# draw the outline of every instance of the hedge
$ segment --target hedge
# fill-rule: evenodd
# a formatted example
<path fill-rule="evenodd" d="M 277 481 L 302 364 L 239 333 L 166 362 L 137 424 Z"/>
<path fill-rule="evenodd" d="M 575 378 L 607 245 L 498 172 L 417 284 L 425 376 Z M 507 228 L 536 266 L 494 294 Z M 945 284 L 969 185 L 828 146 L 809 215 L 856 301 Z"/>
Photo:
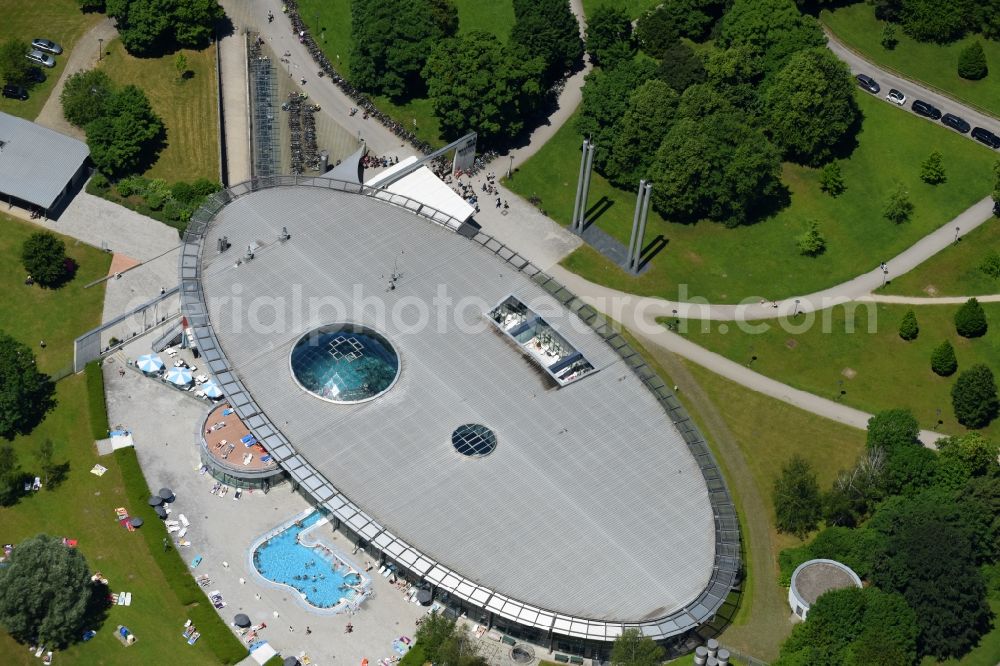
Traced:
<path fill-rule="evenodd" d="M 108 418 L 105 395 L 103 373 L 101 368 L 100 361 L 92 361 L 85 366 L 85 372 L 88 400 L 88 406 L 92 435 L 95 440 L 106 439 L 109 435 L 110 427 Z"/>
<path fill-rule="evenodd" d="M 224 664 L 234 664 L 244 659 L 248 651 L 236 637 L 211 605 L 191 574 L 188 566 L 172 543 L 169 549 L 163 550 L 164 540 L 170 541 L 166 528 L 147 501 L 150 491 L 133 447 L 118 449 L 114 454 L 121 470 L 131 515 L 139 516 L 145 523 L 138 531 L 145 540 L 150 552 L 182 605 L 187 606 L 188 617 L 197 625 L 203 639 L 210 647 L 215 656 Z"/>

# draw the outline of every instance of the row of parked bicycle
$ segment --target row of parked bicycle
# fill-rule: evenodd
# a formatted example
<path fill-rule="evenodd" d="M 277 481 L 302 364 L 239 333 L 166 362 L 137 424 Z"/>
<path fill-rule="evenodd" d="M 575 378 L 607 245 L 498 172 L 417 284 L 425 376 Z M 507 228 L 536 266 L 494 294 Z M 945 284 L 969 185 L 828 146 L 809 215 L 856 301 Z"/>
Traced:
<path fill-rule="evenodd" d="M 949 113 L 943 113 L 930 103 L 917 99 L 912 102 L 911 107 L 914 113 L 933 120 L 938 120 L 943 124 L 963 134 L 971 132 L 971 137 L 987 146 L 994 149 L 1000 148 L 1000 137 L 989 130 L 978 126 L 973 128 L 968 121 L 956 115 Z M 863 74 L 856 74 L 856 79 L 860 87 L 873 94 L 878 94 L 881 89 L 880 85 L 870 76 Z M 899 106 L 904 106 L 907 100 L 906 95 L 895 88 L 891 88 L 885 99 Z"/>

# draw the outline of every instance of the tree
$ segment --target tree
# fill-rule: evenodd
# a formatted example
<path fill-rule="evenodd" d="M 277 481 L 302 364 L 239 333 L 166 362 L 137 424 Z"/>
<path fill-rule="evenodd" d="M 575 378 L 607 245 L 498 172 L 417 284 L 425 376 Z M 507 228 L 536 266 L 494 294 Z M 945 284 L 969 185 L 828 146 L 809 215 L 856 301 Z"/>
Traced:
<path fill-rule="evenodd" d="M 822 190 L 831 196 L 836 197 L 845 192 L 846 188 L 839 163 L 834 161 L 825 165 L 821 172 L 820 185 Z"/>
<path fill-rule="evenodd" d="M 18 39 L 10 39 L 0 44 L 0 80 L 7 83 L 24 86 L 29 83 L 29 61 L 24 57 L 31 49 L 25 41 Z"/>
<path fill-rule="evenodd" d="M 706 218 L 734 227 L 749 222 L 773 206 L 783 192 L 780 177 L 781 166 L 779 152 L 760 131 L 741 114 L 733 112 L 718 112 L 699 119 L 681 117 L 673 124 L 662 142 L 650 171 L 650 176 L 656 183 L 652 196 L 653 207 L 661 214 L 676 221 L 695 221 Z M 686 94 L 682 97 L 679 109 L 684 109 L 685 99 L 691 100 Z"/>
<path fill-rule="evenodd" d="M 85 628 L 84 624 L 94 588 L 91 582 L 88 564 L 78 549 L 66 547 L 58 538 L 42 534 L 18 543 L 10 555 L 8 566 L 0 568 L 0 622 L 16 640 L 23 643 L 42 644 L 52 647 L 63 647 L 78 640 Z"/>
<path fill-rule="evenodd" d="M 854 97 L 854 88 L 849 69 L 826 48 L 798 51 L 788 61 L 773 77 L 764 94 L 765 115 L 772 138 L 787 156 L 803 164 L 816 165 L 829 160 L 835 148 L 858 122 L 859 112 Z"/>
<path fill-rule="evenodd" d="M 636 23 L 635 35 L 640 46 L 645 53 L 654 58 L 661 58 L 666 49 L 677 41 L 680 35 L 674 18 L 663 4 L 641 15 Z"/>
<path fill-rule="evenodd" d="M 851 469 L 840 472 L 831 489 L 824 497 L 824 519 L 828 525 L 853 526 L 859 524 L 868 514 L 878 500 L 882 498 L 887 455 L 885 449 L 876 447 L 862 453 L 855 464 Z"/>
<path fill-rule="evenodd" d="M 867 427 L 867 446 L 869 450 L 880 448 L 888 452 L 900 447 L 915 445 L 920 447 L 919 438 L 920 428 L 917 421 L 909 410 L 903 409 L 892 409 L 879 412 L 869 419 Z"/>
<path fill-rule="evenodd" d="M 898 40 L 895 25 L 886 21 L 883 26 L 880 39 L 881 45 L 887 50 L 893 50 L 898 44 Z"/>
<path fill-rule="evenodd" d="M 977 299 L 973 297 L 967 300 L 956 313 L 954 317 L 954 321 L 958 334 L 966 338 L 971 338 L 980 337 L 986 333 L 988 329 L 988 323 L 985 312 Z"/>
<path fill-rule="evenodd" d="M 177 80 L 179 84 L 184 81 L 187 75 L 187 69 L 188 65 L 186 57 L 183 53 L 177 53 L 174 60 L 174 65 L 177 72 Z"/>
<path fill-rule="evenodd" d="M 781 532 L 792 533 L 801 538 L 816 527 L 821 517 L 822 505 L 819 489 L 815 473 L 809 463 L 796 454 L 783 466 L 780 477 L 775 480 L 772 496 L 777 517 L 776 525 Z"/>
<path fill-rule="evenodd" d="M 93 121 L 103 116 L 106 112 L 108 102 L 117 90 L 115 85 L 104 71 L 95 69 L 76 73 L 69 77 L 60 96 L 60 100 L 65 118 L 71 123 L 81 128 Z"/>
<path fill-rule="evenodd" d="M 796 242 L 800 254 L 813 257 L 820 255 L 825 250 L 826 242 L 820 231 L 818 222 L 814 220 L 809 220 L 806 224 L 806 228 L 802 235 L 797 237 Z"/>
<path fill-rule="evenodd" d="M 68 468 L 68 463 L 56 463 L 54 460 L 54 446 L 51 439 L 46 438 L 41 440 L 35 454 L 43 480 L 44 486 L 50 490 L 59 485 L 62 481 Z"/>
<path fill-rule="evenodd" d="M 914 207 L 904 186 L 899 183 L 888 198 L 882 215 L 888 220 L 894 223 L 899 224 L 907 221 L 911 217 Z"/>
<path fill-rule="evenodd" d="M 351 54 L 351 73 L 355 83 L 362 89 L 400 99 L 419 96 L 425 91 L 421 73 L 430 55 L 442 41 L 456 34 L 458 27 L 457 10 L 449 0 L 388 0 L 384 2 L 367 2 L 363 0 L 351 0 L 351 27 L 353 44 Z"/>
<path fill-rule="evenodd" d="M 54 405 L 53 395 L 54 388 L 48 376 L 39 372 L 35 363 L 35 357 L 27 346 L 0 331 L 0 437 L 11 439 L 17 434 L 27 434 L 41 419 L 45 412 Z"/>
<path fill-rule="evenodd" d="M 985 364 L 977 364 L 960 374 L 951 391 L 953 406 L 957 421 L 966 427 L 976 429 L 984 427 L 990 423 L 996 416 L 1000 403 L 997 398 L 997 390 L 993 374 Z"/>
<path fill-rule="evenodd" d="M 595 166 L 602 174 L 609 158 L 618 124 L 627 111 L 632 94 L 645 82 L 655 77 L 656 64 L 648 59 L 637 59 L 622 62 L 610 69 L 597 69 L 590 73 L 582 90 L 582 101 L 577 122 L 577 129 L 579 133 L 590 138 L 596 145 Z"/>
<path fill-rule="evenodd" d="M 757 47 L 750 45 L 741 45 L 726 49 L 716 49 L 709 53 L 705 66 L 707 78 L 713 88 L 730 101 L 731 105 L 756 115 L 759 109 L 758 92 L 765 73 L 762 55 Z"/>
<path fill-rule="evenodd" d="M 10 443 L 2 443 L 0 447 L 0 506 L 10 506 L 16 503 L 23 492 L 23 479 L 26 475 L 20 467 L 16 450 Z"/>
<path fill-rule="evenodd" d="M 975 26 L 978 14 L 975 0 L 955 0 L 946 6 L 941 5 L 933 0 L 898 0 L 898 14 L 904 31 L 916 40 L 926 42 L 947 43 L 958 39 L 969 29 Z"/>
<path fill-rule="evenodd" d="M 208 43 L 215 23 L 224 17 L 224 13 L 216 0 L 106 0 L 107 15 L 114 17 L 124 46 L 132 55 L 154 55 L 179 47 L 201 47 Z"/>
<path fill-rule="evenodd" d="M 923 182 L 934 185 L 942 183 L 946 181 L 946 174 L 943 167 L 941 153 L 937 151 L 933 151 L 921 165 L 920 177 Z"/>
<path fill-rule="evenodd" d="M 961 656 L 974 645 L 990 625 L 990 612 L 986 600 L 986 589 L 976 564 L 968 525 L 964 523 L 961 507 L 939 491 L 930 491 L 915 497 L 886 503 L 872 520 L 872 526 L 887 536 L 884 545 L 876 558 L 871 581 L 881 589 L 901 594 L 916 614 L 919 629 L 918 648 L 921 655 L 932 655 L 940 659 Z"/>
<path fill-rule="evenodd" d="M 485 666 L 487 661 L 478 655 L 475 642 L 471 640 L 464 628 L 457 626 L 456 621 L 437 611 L 428 615 L 416 632 L 416 641 L 421 647 L 427 660 L 434 663 L 450 666 Z"/>
<path fill-rule="evenodd" d="M 950 376 L 956 371 L 958 366 L 957 361 L 953 347 L 949 341 L 945 340 L 933 350 L 931 357 L 931 368 L 933 372 L 941 376 Z"/>
<path fill-rule="evenodd" d="M 692 48 L 678 40 L 665 49 L 662 55 L 662 60 L 657 71 L 657 77 L 665 82 L 678 93 L 681 93 L 690 86 L 705 81 L 706 73 L 702 59 Z"/>
<path fill-rule="evenodd" d="M 77 0 L 77 4 L 83 12 L 105 12 L 105 0 Z"/>
<path fill-rule="evenodd" d="M 899 328 L 899 335 L 903 340 L 910 341 L 916 339 L 919 333 L 919 329 L 917 319 L 913 310 L 908 310 L 901 321 Z"/>
<path fill-rule="evenodd" d="M 437 46 L 427 62 L 424 73 L 435 115 L 440 120 L 442 136 L 456 138 L 469 131 L 475 131 L 485 143 L 501 138 L 513 137 L 522 129 L 525 117 L 542 96 L 540 59 L 526 60 L 511 52 L 491 33 L 473 32 L 457 38 L 446 40 Z"/>
<path fill-rule="evenodd" d="M 940 456 L 941 467 L 947 468 L 951 467 L 957 470 L 960 483 L 955 485 L 964 486 L 972 478 L 990 475 L 996 472 L 998 462 L 998 445 L 977 432 L 973 432 L 962 436 L 954 436 L 941 439 L 936 442 Z"/>
<path fill-rule="evenodd" d="M 662 3 L 639 18 L 637 29 L 641 31 L 641 40 L 645 51 L 655 57 L 661 57 L 657 47 L 678 36 L 689 38 L 694 41 L 702 41 L 708 34 L 715 21 L 722 16 L 725 3 L 721 0 L 673 0 L 672 2 Z"/>
<path fill-rule="evenodd" d="M 984 51 L 981 42 L 975 41 L 963 49 L 960 53 L 958 63 L 958 74 L 961 78 L 969 80 L 979 80 L 986 77 L 988 73 L 988 67 Z"/>
<path fill-rule="evenodd" d="M 654 159 L 661 140 L 673 122 L 678 96 L 667 84 L 655 78 L 644 83 L 630 96 L 627 110 L 615 129 L 606 166 L 604 170 L 609 180 L 624 187 L 632 188 L 638 180 L 646 175 Z"/>
<path fill-rule="evenodd" d="M 614 5 L 602 4 L 587 19 L 586 48 L 595 64 L 611 67 L 621 60 L 623 56 L 629 57 L 634 50 L 634 43 L 632 25 L 630 18 L 623 8 Z"/>
<path fill-rule="evenodd" d="M 825 46 L 826 39 L 814 18 L 802 15 L 792 0 L 735 0 L 723 17 L 717 45 L 723 48 L 739 45 L 752 45 L 759 48 L 764 57 L 765 71 L 774 72 L 784 66 L 792 54 L 800 50 Z"/>
<path fill-rule="evenodd" d="M 624 631 L 614 640 L 610 661 L 613 666 L 659 666 L 666 657 L 664 649 L 649 637 L 643 635 L 639 629 L 629 628 Z"/>
<path fill-rule="evenodd" d="M 120 175 L 136 172 L 144 158 L 148 160 L 163 132 L 162 120 L 154 113 L 144 92 L 135 86 L 129 85 L 116 92 L 106 103 L 105 114 L 87 124 L 85 130 L 92 160 L 99 170 L 108 175 Z"/>
<path fill-rule="evenodd" d="M 65 279 L 67 275 L 67 259 L 64 242 L 49 232 L 36 232 L 26 239 L 22 247 L 22 264 L 24 268 L 34 281 L 43 286 L 50 287 L 59 286 Z"/>
<path fill-rule="evenodd" d="M 582 58 L 584 46 L 580 36 L 580 28 L 576 18 L 570 9 L 569 3 L 564 0 L 513 0 L 514 19 L 509 42 L 523 46 L 529 58 L 541 57 L 544 67 L 544 82 L 549 85 L 560 79 L 564 73 L 576 66 Z"/>
<path fill-rule="evenodd" d="M 899 666 L 916 663 L 918 628 L 916 615 L 902 596 L 877 589 L 851 587 L 828 592 L 820 596 L 810 608 L 807 621 L 796 625 L 782 646 L 778 665 L 795 664 L 808 664 L 812 666 Z"/>

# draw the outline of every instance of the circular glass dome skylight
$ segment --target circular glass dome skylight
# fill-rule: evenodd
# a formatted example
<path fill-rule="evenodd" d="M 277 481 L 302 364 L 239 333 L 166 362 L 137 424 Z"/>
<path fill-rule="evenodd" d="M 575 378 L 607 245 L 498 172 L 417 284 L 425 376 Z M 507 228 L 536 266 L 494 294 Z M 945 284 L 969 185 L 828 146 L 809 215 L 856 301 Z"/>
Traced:
<path fill-rule="evenodd" d="M 475 424 L 465 424 L 458 427 L 452 434 L 452 443 L 455 449 L 461 454 L 472 457 L 481 457 L 491 454 L 496 447 L 496 437 L 492 430 L 483 425 Z"/>
<path fill-rule="evenodd" d="M 291 351 L 290 364 L 293 377 L 302 388 L 320 398 L 334 403 L 351 404 L 374 399 L 391 388 L 399 375 L 399 356 L 385 337 L 367 327 L 350 324 L 332 324 L 312 330 L 300 338 Z"/>

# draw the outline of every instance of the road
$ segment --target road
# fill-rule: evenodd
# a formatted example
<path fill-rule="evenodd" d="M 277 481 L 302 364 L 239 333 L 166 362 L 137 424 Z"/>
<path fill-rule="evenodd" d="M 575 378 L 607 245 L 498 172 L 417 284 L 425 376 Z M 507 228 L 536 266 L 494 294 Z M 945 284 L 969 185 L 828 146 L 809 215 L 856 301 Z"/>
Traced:
<path fill-rule="evenodd" d="M 847 64 L 853 74 L 863 73 L 872 77 L 880 84 L 881 90 L 878 96 L 884 99 L 890 88 L 894 88 L 906 94 L 906 104 L 900 109 L 912 114 L 911 104 L 916 98 L 928 102 L 945 113 L 951 113 L 965 119 L 974 127 L 982 127 L 1000 136 L 1000 120 L 963 104 L 950 97 L 927 88 L 890 72 L 867 60 L 849 48 L 826 30 L 829 48 L 838 58 Z M 924 119 L 931 124 L 939 121 Z M 964 134 L 968 139 L 974 141 L 969 134 Z"/>

